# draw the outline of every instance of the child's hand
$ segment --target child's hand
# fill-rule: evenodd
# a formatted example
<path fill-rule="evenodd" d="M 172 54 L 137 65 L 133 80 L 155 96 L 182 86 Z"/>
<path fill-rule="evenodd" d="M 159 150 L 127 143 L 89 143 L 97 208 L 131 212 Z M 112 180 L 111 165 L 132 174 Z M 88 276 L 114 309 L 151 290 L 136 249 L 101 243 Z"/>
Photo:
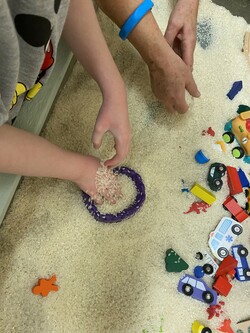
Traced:
<path fill-rule="evenodd" d="M 113 167 L 121 163 L 125 159 L 129 152 L 131 140 L 131 132 L 128 114 L 128 108 L 127 104 L 126 93 L 123 84 L 121 88 L 117 87 L 116 88 L 111 95 L 107 96 L 104 95 L 103 103 L 100 110 L 98 115 L 93 133 L 92 140 L 95 148 L 98 149 L 101 145 L 104 134 L 109 131 L 111 132 L 114 138 L 115 142 L 116 155 L 111 158 L 112 159 L 106 161 L 104 165 Z"/>
<path fill-rule="evenodd" d="M 85 192 L 98 204 L 103 204 L 104 199 L 111 204 L 113 204 L 116 202 L 115 198 L 119 198 L 121 194 L 120 193 L 120 189 L 118 185 L 112 184 L 116 181 L 114 175 L 111 181 L 111 176 L 109 181 L 113 183 L 111 184 L 104 183 L 109 186 L 106 188 L 99 184 L 99 188 L 95 188 L 98 186 L 98 180 L 102 175 L 99 170 L 103 170 L 100 160 L 92 156 L 80 156 L 81 162 L 77 164 L 81 167 L 77 170 L 78 175 L 77 179 L 72 180 Z M 104 178 L 103 181 L 107 181 Z"/>
<path fill-rule="evenodd" d="M 100 161 L 100 160 L 92 156 L 80 156 L 80 160 L 77 162 L 78 166 L 77 171 L 77 175 L 78 175 L 76 179 L 73 179 L 74 183 L 79 186 L 81 190 L 82 190 L 92 197 L 97 197 L 97 192 L 95 183 L 95 179 L 98 168 L 101 166 Z"/>

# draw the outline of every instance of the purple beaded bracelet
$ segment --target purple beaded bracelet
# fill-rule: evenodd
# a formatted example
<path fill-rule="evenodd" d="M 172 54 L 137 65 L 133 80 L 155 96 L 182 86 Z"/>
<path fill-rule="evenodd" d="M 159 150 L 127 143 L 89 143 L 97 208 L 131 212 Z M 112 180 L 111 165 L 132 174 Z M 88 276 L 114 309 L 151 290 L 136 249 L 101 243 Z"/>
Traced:
<path fill-rule="evenodd" d="M 100 222 L 111 223 L 116 223 L 129 218 L 133 215 L 140 209 L 144 202 L 146 197 L 145 192 L 145 187 L 143 183 L 140 175 L 133 170 L 127 167 L 123 166 L 112 169 L 114 173 L 125 175 L 131 179 L 134 183 L 136 188 L 137 193 L 134 202 L 130 206 L 126 208 L 122 211 L 115 214 L 104 214 L 100 212 L 94 202 L 88 194 L 82 191 L 82 195 L 84 203 L 89 212 L 96 220 Z"/>

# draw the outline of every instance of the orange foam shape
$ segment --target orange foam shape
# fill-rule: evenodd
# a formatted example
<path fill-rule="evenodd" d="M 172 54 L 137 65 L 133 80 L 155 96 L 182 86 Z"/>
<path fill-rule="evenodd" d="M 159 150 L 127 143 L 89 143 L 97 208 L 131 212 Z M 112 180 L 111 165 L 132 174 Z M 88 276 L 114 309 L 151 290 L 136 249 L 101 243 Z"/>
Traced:
<path fill-rule="evenodd" d="M 54 275 L 49 279 L 42 278 L 38 280 L 38 285 L 34 286 L 32 289 L 33 294 L 38 295 L 40 294 L 42 297 L 46 297 L 51 291 L 58 291 L 59 287 L 56 285 L 53 284 L 56 282 L 56 275 Z"/>

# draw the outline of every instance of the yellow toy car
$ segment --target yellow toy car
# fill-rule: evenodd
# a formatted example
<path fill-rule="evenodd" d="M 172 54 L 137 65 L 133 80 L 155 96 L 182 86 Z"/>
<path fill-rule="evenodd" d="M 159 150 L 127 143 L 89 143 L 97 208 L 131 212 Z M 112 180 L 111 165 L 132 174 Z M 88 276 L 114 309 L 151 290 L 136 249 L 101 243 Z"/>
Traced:
<path fill-rule="evenodd" d="M 240 115 L 232 119 L 224 125 L 224 130 L 226 131 L 223 135 L 223 139 L 225 143 L 232 143 L 236 139 L 239 146 L 232 148 L 232 154 L 235 158 L 239 159 L 244 157 L 243 161 L 250 164 L 250 106 L 240 105 L 237 111 Z"/>
<path fill-rule="evenodd" d="M 200 321 L 195 320 L 192 325 L 192 333 L 212 333 L 212 330 L 208 327 L 206 327 L 199 322 Z"/>

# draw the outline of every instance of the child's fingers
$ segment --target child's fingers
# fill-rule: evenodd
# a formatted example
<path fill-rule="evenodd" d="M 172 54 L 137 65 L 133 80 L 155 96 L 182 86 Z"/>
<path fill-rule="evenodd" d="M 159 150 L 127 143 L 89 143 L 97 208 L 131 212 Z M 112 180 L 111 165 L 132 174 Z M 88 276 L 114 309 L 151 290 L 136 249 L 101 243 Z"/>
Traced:
<path fill-rule="evenodd" d="M 129 152 L 130 144 L 130 139 L 128 138 L 115 138 L 115 146 L 116 154 L 110 159 L 106 161 L 105 162 L 104 164 L 109 167 L 114 167 L 119 165 L 127 156 Z"/>
<path fill-rule="evenodd" d="M 122 158 L 118 155 L 120 154 L 117 154 L 115 155 L 110 159 L 106 161 L 105 160 L 105 164 L 104 162 L 105 166 L 110 167 L 115 167 L 119 165 L 120 163 L 121 161 L 122 163 Z"/>
<path fill-rule="evenodd" d="M 99 149 L 102 143 L 103 136 L 105 133 L 104 129 L 103 129 L 96 127 L 95 127 L 92 137 L 92 141 L 95 149 Z"/>

